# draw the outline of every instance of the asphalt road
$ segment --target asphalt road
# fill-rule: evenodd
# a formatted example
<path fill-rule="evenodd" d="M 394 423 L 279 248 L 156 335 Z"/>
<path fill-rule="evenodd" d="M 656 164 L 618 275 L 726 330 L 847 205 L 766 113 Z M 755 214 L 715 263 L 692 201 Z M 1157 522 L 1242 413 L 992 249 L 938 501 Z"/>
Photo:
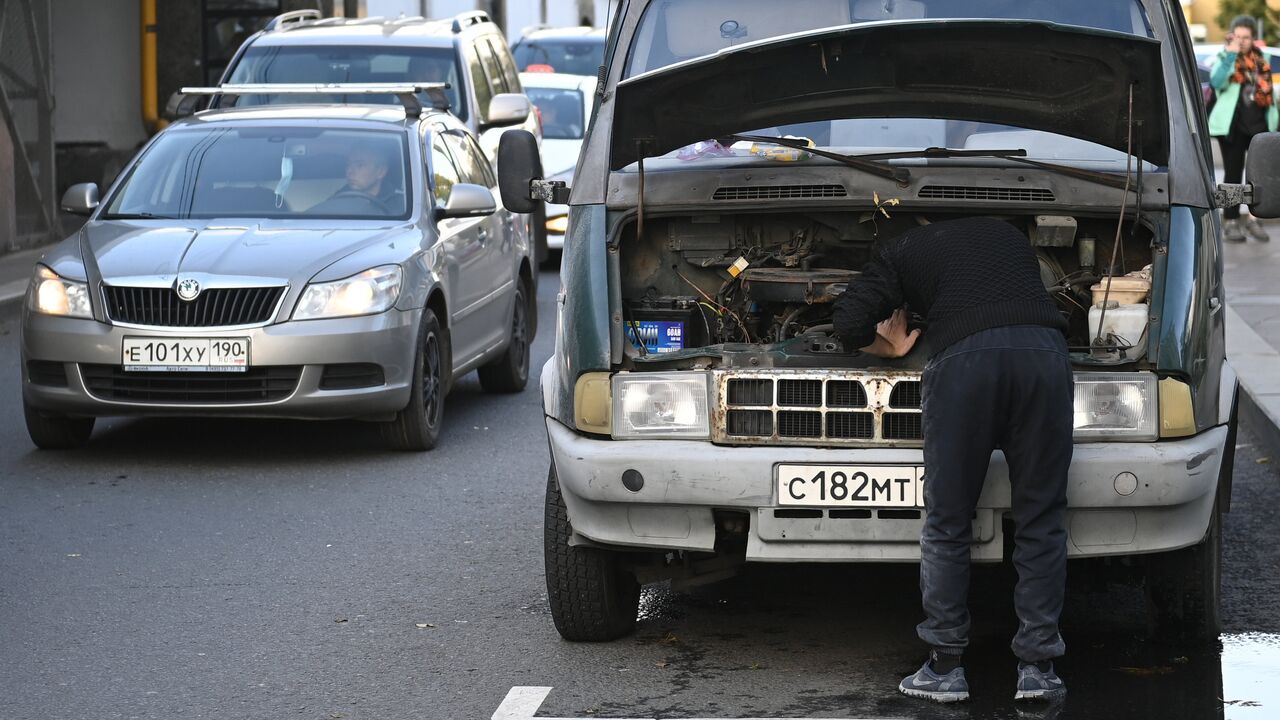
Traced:
<path fill-rule="evenodd" d="M 570 717 L 1264 718 L 1280 714 L 1280 697 L 1263 674 L 1280 666 L 1280 577 L 1273 509 L 1280 501 L 1280 457 L 1264 465 L 1246 430 L 1241 434 L 1234 509 L 1226 530 L 1224 653 L 1164 646 L 1143 638 L 1140 594 L 1125 588 L 1073 589 L 1064 622 L 1070 655 L 1058 665 L 1072 692 L 1059 715 L 1014 710 L 1009 572 L 985 567 L 974 578 L 975 644 L 967 659 L 975 702 L 958 710 L 924 706 L 895 694 L 896 682 L 922 659 L 914 634 L 919 604 L 914 567 L 755 567 L 738 578 L 684 595 L 650 588 L 636 637 L 605 645 L 561 642 L 550 623 L 542 574 L 541 539 L 542 497 L 548 458 L 536 387 L 514 396 L 485 396 L 474 379 L 463 381 L 448 401 L 442 445 L 429 455 L 386 453 L 373 429 L 360 424 L 184 420 L 101 421 L 88 449 L 66 453 L 37 452 L 25 434 L 19 404 L 17 317 L 11 306 L 0 310 L 0 718 L 216 718 L 490 718 L 513 686 L 551 686 L 538 715 Z M 557 277 L 544 273 L 540 293 L 541 322 L 534 360 L 539 365 L 551 353 Z"/>

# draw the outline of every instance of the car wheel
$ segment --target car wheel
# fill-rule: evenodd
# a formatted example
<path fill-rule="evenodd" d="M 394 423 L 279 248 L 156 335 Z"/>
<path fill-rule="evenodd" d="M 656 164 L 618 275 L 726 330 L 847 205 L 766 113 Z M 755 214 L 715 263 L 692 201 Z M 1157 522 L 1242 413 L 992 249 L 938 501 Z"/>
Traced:
<path fill-rule="evenodd" d="M 529 301 L 532 296 L 528 281 L 522 277 L 517 287 L 513 310 L 509 344 L 503 355 L 493 362 L 482 367 L 478 371 L 481 387 L 487 392 L 509 393 L 520 392 L 526 387 L 529 373 L 532 332 L 531 312 L 534 305 Z"/>
<path fill-rule="evenodd" d="M 564 639 L 572 641 L 611 641 L 634 632 L 639 608 L 640 586 L 633 573 L 622 562 L 621 553 L 599 548 L 570 546 L 572 532 L 553 464 L 549 472 L 545 503 L 544 548 L 545 575 L 551 612 L 556 629 Z"/>
<path fill-rule="evenodd" d="M 46 450 L 72 449 L 82 447 L 88 442 L 95 424 L 95 418 L 70 417 L 41 411 L 31 407 L 24 399 L 23 406 L 26 426 L 31 439 L 38 448 Z"/>
<path fill-rule="evenodd" d="M 449 355 L 449 344 L 433 311 L 424 309 L 414 361 L 414 374 L 409 404 L 396 415 L 395 419 L 381 426 L 383 437 L 392 449 L 409 451 L 424 451 L 432 449 L 438 441 L 448 385 L 446 381 Z"/>
<path fill-rule="evenodd" d="M 1198 644 L 1216 640 L 1220 629 L 1220 597 L 1222 530 L 1222 515 L 1215 503 L 1206 537 L 1199 544 L 1181 550 L 1153 555 L 1146 559 L 1145 589 L 1148 613 L 1153 635 L 1159 639 Z"/>

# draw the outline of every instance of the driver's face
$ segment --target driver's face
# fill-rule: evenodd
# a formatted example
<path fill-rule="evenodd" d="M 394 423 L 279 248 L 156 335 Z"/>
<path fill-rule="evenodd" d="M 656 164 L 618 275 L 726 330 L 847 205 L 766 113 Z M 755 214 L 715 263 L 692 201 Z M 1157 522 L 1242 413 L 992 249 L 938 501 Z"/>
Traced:
<path fill-rule="evenodd" d="M 387 166 L 371 153 L 357 151 L 350 155 L 347 162 L 346 175 L 348 186 L 354 190 L 371 194 L 376 194 L 380 188 L 381 183 L 387 172 Z"/>

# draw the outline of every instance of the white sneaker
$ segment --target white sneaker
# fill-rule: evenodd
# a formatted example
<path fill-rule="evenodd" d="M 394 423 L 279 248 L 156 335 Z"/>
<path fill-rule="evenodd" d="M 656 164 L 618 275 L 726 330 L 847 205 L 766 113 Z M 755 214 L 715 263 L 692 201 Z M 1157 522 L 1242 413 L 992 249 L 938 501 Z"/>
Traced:
<path fill-rule="evenodd" d="M 1236 243 L 1245 242 L 1246 238 L 1243 224 L 1240 219 L 1224 219 L 1223 224 L 1224 240 L 1227 242 L 1232 242 Z"/>
<path fill-rule="evenodd" d="M 1243 231 L 1251 238 L 1259 242 L 1269 242 L 1270 238 L 1265 228 L 1258 219 L 1252 216 L 1242 216 Z"/>

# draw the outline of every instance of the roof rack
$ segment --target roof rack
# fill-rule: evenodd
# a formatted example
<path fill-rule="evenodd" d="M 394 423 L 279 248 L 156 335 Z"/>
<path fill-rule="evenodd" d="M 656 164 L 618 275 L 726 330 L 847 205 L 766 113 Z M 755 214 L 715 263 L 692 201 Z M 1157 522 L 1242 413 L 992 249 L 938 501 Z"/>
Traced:
<path fill-rule="evenodd" d="M 275 17 L 268 22 L 264 29 L 267 32 L 284 29 L 284 26 L 288 24 L 295 24 L 306 21 L 316 21 L 322 19 L 324 15 L 318 10 L 310 9 L 287 12 Z"/>
<path fill-rule="evenodd" d="M 420 115 L 424 108 L 420 94 L 425 94 L 430 101 L 430 107 L 445 111 L 451 106 L 445 91 L 452 87 L 447 83 L 338 83 L 316 84 L 226 84 L 216 87 L 183 87 L 181 93 L 189 95 L 209 95 L 234 96 L 271 94 L 290 95 L 324 94 L 337 95 L 395 95 L 400 101 L 408 117 Z"/>
<path fill-rule="evenodd" d="M 453 33 L 460 33 L 465 29 L 472 26 L 490 22 L 489 15 L 484 11 L 477 10 L 459 14 L 453 19 L 452 30 Z"/>

